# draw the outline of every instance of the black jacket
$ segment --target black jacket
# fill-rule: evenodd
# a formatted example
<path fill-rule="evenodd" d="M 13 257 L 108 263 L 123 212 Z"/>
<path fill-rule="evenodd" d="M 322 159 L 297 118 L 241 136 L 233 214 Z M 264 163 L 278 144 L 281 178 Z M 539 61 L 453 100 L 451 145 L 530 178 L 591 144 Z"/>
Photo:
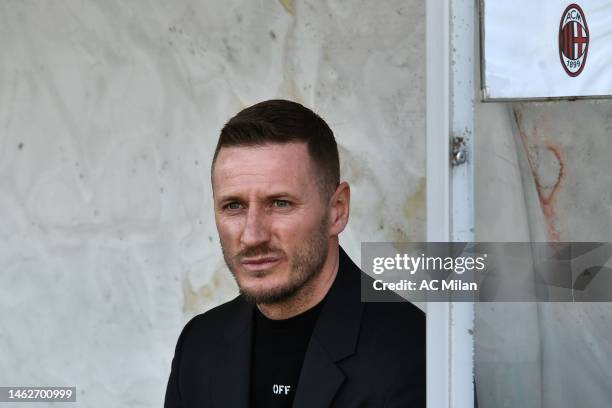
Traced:
<path fill-rule="evenodd" d="M 339 270 L 318 318 L 305 357 L 294 401 L 294 408 L 408 407 L 425 408 L 425 315 L 418 308 L 408 302 L 374 303 L 361 303 L 360 271 L 340 247 Z M 240 297 L 193 318 L 184 328 L 178 340 L 165 398 L 165 408 L 213 407 L 218 408 L 247 408 L 249 404 L 250 359 L 253 306 Z"/>

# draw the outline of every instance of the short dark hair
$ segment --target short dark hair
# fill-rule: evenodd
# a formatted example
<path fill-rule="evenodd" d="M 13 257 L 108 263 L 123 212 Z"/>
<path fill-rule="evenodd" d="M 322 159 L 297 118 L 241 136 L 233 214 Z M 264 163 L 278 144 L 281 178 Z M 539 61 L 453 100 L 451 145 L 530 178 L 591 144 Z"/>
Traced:
<path fill-rule="evenodd" d="M 317 171 L 317 181 L 324 195 L 331 196 L 339 184 L 340 175 L 338 147 L 331 129 L 323 119 L 311 110 L 298 103 L 281 99 L 264 101 L 244 109 L 229 120 L 221 131 L 212 162 L 211 173 L 220 150 L 224 147 L 249 146 L 260 146 L 268 144 L 281 144 L 299 142 L 306 143 L 309 155 Z"/>

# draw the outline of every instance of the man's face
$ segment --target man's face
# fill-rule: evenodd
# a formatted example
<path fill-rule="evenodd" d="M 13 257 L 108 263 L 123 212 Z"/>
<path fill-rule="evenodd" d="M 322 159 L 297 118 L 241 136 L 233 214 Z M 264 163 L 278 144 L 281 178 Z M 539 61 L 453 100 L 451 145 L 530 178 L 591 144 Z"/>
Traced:
<path fill-rule="evenodd" d="M 320 189 L 316 182 L 315 172 L 304 143 L 272 144 L 255 147 L 229 147 L 220 149 L 213 171 L 213 188 L 215 207 L 215 219 L 225 260 L 236 280 L 241 291 L 246 298 L 256 303 L 273 303 L 288 299 L 300 291 L 321 269 L 328 254 L 329 242 L 329 217 L 327 200 L 323 200 Z"/>

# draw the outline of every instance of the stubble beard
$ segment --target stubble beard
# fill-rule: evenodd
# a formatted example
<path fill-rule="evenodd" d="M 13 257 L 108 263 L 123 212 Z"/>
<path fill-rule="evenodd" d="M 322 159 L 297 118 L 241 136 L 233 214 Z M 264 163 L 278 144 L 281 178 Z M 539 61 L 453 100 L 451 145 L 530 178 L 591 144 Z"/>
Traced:
<path fill-rule="evenodd" d="M 329 237 L 327 233 L 327 226 L 328 216 L 321 220 L 319 228 L 311 237 L 289 261 L 290 275 L 288 282 L 281 285 L 263 290 L 252 290 L 242 287 L 236 276 L 236 268 L 240 263 L 241 258 L 261 255 L 276 254 L 286 257 L 285 253 L 270 247 L 267 244 L 246 249 L 233 256 L 227 253 L 226 249 L 221 245 L 225 261 L 238 285 L 240 294 L 250 303 L 267 305 L 281 303 L 305 294 L 303 289 L 307 288 L 316 276 L 320 273 L 327 258 L 329 245 Z"/>

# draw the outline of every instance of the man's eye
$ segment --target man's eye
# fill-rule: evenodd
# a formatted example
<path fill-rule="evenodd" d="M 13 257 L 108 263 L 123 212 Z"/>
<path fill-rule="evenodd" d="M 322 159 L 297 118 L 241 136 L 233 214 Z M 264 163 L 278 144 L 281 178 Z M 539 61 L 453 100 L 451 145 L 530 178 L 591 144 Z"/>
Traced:
<path fill-rule="evenodd" d="M 237 202 L 232 202 L 226 205 L 227 210 L 228 209 L 233 210 L 237 210 L 241 208 L 241 205 Z"/>
<path fill-rule="evenodd" d="M 274 206 L 278 208 L 288 208 L 290 205 L 289 201 L 285 200 L 275 200 L 274 202 Z"/>

